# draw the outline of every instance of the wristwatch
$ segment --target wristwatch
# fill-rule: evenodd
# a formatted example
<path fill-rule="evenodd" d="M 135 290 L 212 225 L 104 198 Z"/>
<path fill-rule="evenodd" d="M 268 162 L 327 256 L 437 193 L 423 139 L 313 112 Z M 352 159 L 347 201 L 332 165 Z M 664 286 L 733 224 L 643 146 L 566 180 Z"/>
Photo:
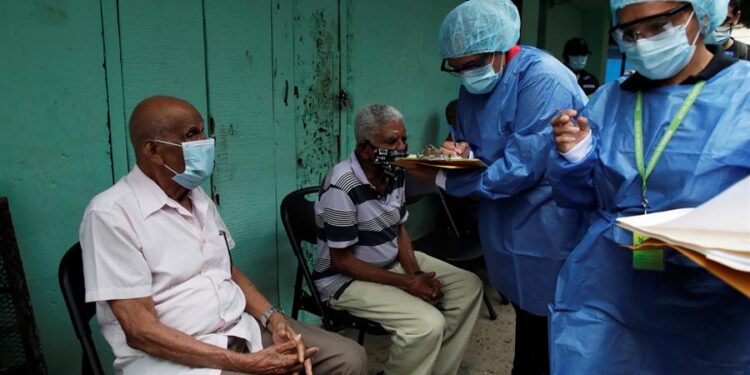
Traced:
<path fill-rule="evenodd" d="M 271 305 L 262 315 L 260 318 L 260 322 L 264 328 L 268 328 L 268 326 L 270 319 L 274 313 L 284 314 L 282 310 Z"/>

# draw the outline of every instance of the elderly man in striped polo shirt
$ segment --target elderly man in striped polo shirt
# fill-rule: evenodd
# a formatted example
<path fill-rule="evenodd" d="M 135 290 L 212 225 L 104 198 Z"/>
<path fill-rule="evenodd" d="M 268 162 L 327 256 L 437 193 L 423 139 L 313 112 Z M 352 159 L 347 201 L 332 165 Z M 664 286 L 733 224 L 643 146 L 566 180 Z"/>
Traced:
<path fill-rule="evenodd" d="M 389 162 L 396 156 L 406 154 L 407 134 L 401 113 L 389 105 L 373 104 L 359 109 L 355 121 L 356 148 L 350 158 L 339 163 L 328 173 L 315 206 L 318 230 L 318 258 L 313 277 L 320 295 L 335 309 L 345 310 L 356 316 L 376 321 L 392 333 L 390 353 L 384 372 L 393 375 L 456 374 L 481 306 L 482 283 L 475 275 L 413 250 L 405 224 L 409 214 L 406 210 L 403 171 Z"/>

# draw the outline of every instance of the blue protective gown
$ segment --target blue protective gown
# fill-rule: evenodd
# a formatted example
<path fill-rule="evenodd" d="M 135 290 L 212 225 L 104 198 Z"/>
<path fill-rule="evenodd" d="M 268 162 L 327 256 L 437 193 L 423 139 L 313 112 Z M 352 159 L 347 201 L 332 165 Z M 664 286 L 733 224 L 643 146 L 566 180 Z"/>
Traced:
<path fill-rule="evenodd" d="M 615 226 L 616 217 L 641 214 L 641 179 L 636 168 L 634 152 L 634 92 L 623 90 L 616 82 L 600 89 L 582 114 L 590 119 L 594 137 L 594 150 L 581 162 L 572 165 L 554 152 L 549 169 L 550 176 L 555 180 L 555 198 L 564 206 L 597 209 L 585 237 L 569 257 L 560 273 L 555 301 L 551 309 L 551 354 L 553 374 L 750 374 L 750 300 L 676 251 L 666 250 L 665 272 L 633 270 L 631 251 L 617 244 L 632 244 L 632 233 Z M 728 66 L 710 79 L 663 154 L 648 181 L 648 197 L 651 212 L 698 206 L 750 174 L 750 65 L 743 62 Z M 681 85 L 645 90 L 643 113 L 644 147 L 647 160 L 693 85 Z"/>
<path fill-rule="evenodd" d="M 458 196 L 477 196 L 481 198 L 478 218 L 480 235 L 491 283 L 524 310 L 540 316 L 548 316 L 548 306 L 553 300 L 557 274 L 563 262 L 580 238 L 585 226 L 583 213 L 558 207 L 551 196 L 552 189 L 545 175 L 549 153 L 554 143 L 549 122 L 559 108 L 582 108 L 587 100 L 570 71 L 551 56 L 533 47 L 523 46 L 521 50 L 507 65 L 500 81 L 491 93 L 483 95 L 473 95 L 461 88 L 458 105 L 458 125 L 455 138 L 468 142 L 475 156 L 489 165 L 485 171 L 447 173 L 446 192 Z"/>

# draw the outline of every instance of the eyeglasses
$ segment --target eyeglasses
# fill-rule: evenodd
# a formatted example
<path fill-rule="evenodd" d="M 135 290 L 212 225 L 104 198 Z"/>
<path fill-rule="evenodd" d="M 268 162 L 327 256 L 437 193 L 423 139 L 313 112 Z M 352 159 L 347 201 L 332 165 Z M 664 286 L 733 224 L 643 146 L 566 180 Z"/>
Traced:
<path fill-rule="evenodd" d="M 718 32 L 729 32 L 733 31 L 734 26 L 730 24 L 731 25 L 722 25 L 717 27 L 716 30 Z"/>
<path fill-rule="evenodd" d="M 484 66 L 488 56 L 494 53 L 483 53 L 480 59 L 470 62 L 466 64 L 460 68 L 454 68 L 448 63 L 447 59 L 443 59 L 441 63 L 441 71 L 446 72 L 452 75 L 457 76 L 466 71 L 472 70 L 480 67 Z"/>
<path fill-rule="evenodd" d="M 614 26 L 609 32 L 619 45 L 623 45 L 623 43 L 634 43 L 640 39 L 653 37 L 662 33 L 674 27 L 674 17 L 684 11 L 692 8 L 688 2 L 666 12 L 643 18 L 623 24 Z"/>

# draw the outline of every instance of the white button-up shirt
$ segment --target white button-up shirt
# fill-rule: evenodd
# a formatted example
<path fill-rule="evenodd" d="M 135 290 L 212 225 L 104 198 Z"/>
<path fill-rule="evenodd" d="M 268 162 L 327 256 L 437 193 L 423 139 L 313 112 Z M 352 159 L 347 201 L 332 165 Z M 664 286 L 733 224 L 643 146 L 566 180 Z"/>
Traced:
<path fill-rule="evenodd" d="M 221 370 L 191 368 L 146 354 L 128 346 L 123 330 L 106 301 L 110 300 L 152 297 L 161 323 L 185 333 L 203 342 L 226 348 L 228 335 L 244 338 L 252 352 L 262 349 L 260 331 L 257 321 L 245 312 L 246 300 L 240 288 L 231 278 L 229 250 L 235 245 L 213 203 L 199 187 L 189 193 L 193 208 L 192 213 L 166 195 L 162 189 L 136 166 L 131 172 L 112 187 L 95 197 L 86 209 L 80 232 L 87 303 L 96 300 L 98 321 L 104 336 L 111 346 L 116 357 L 114 367 L 117 374 L 193 374 L 218 375 Z"/>

